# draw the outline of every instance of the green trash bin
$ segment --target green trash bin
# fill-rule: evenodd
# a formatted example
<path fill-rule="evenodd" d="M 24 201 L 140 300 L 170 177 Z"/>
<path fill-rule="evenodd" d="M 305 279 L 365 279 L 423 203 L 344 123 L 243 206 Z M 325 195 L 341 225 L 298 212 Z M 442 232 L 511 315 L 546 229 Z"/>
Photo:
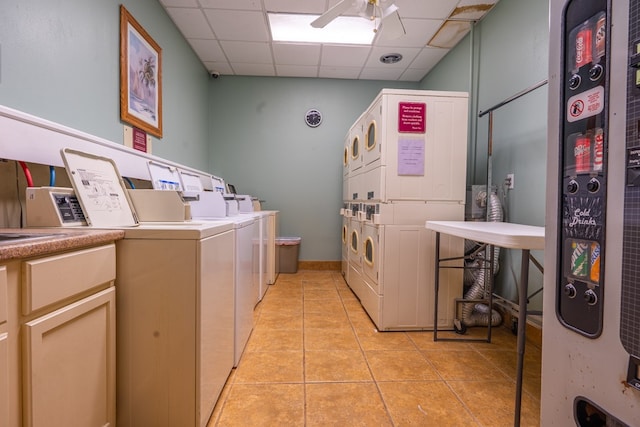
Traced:
<path fill-rule="evenodd" d="M 279 261 L 279 273 L 296 273 L 298 269 L 299 250 L 301 241 L 301 237 L 280 237 L 275 240 Z"/>

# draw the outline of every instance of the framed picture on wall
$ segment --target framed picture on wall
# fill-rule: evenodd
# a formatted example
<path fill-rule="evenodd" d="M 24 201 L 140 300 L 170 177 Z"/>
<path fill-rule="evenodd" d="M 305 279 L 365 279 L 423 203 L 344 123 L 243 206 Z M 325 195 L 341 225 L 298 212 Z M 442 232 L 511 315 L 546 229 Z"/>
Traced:
<path fill-rule="evenodd" d="M 161 139 L 162 136 L 162 52 L 159 46 L 125 8 L 121 4 L 120 9 L 120 112 L 121 120 Z"/>

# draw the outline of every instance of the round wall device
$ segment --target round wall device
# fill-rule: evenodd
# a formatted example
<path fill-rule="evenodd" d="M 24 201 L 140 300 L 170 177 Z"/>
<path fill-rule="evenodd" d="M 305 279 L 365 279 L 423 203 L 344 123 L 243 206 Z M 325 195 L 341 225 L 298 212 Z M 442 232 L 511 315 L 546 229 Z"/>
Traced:
<path fill-rule="evenodd" d="M 317 127 L 321 124 L 322 120 L 322 116 L 321 112 L 316 109 L 311 109 L 305 113 L 305 122 L 308 126 L 313 127 Z"/>

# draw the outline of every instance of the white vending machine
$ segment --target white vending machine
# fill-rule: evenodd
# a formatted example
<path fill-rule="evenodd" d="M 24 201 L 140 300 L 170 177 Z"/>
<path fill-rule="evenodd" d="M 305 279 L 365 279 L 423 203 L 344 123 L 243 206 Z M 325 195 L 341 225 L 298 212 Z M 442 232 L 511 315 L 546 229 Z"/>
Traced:
<path fill-rule="evenodd" d="M 551 0 L 550 5 L 550 47 L 547 197 L 542 364 L 541 426 L 640 426 L 640 229 L 640 0 Z"/>

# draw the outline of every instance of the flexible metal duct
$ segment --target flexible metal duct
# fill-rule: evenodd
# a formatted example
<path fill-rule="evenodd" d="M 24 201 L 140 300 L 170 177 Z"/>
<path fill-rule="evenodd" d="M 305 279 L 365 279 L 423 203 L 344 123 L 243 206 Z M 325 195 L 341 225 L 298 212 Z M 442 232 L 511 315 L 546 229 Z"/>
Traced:
<path fill-rule="evenodd" d="M 469 279 L 472 283 L 465 294 L 463 299 L 480 299 L 485 297 L 486 265 L 488 261 L 484 263 L 486 251 L 479 251 L 471 260 L 466 263 L 465 276 L 465 285 Z M 495 310 L 489 308 L 486 304 L 474 303 L 466 303 L 462 302 L 462 322 L 466 327 L 477 326 L 487 326 L 490 320 L 493 327 L 501 324 L 502 320 L 500 313 Z M 488 212 L 488 221 L 493 222 L 503 222 L 503 212 L 501 203 L 496 193 L 492 192 L 489 197 Z M 494 246 L 493 261 L 493 269 L 494 275 L 497 274 L 499 267 L 499 257 L 500 249 Z M 479 245 L 475 242 L 465 241 L 465 254 L 472 254 L 478 250 Z"/>

